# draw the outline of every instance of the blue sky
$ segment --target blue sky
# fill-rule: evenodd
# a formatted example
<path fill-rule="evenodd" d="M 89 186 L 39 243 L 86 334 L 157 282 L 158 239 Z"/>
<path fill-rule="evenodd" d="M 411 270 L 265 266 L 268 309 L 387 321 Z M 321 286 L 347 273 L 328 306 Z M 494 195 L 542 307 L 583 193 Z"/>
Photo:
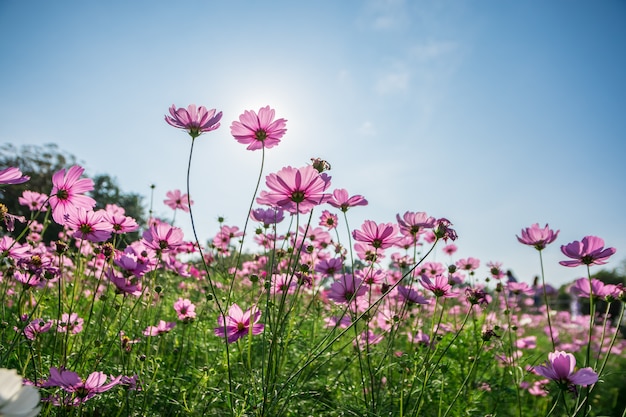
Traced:
<path fill-rule="evenodd" d="M 499 261 L 526 282 L 540 271 L 536 250 L 517 243 L 515 235 L 535 221 L 561 230 L 559 239 L 545 251 L 546 279 L 556 285 L 584 276 L 585 270 L 561 267 L 559 246 L 589 235 L 598 235 L 618 250 L 608 268 L 617 267 L 626 256 L 626 167 L 626 76 L 626 4 L 622 1 L 317 1 L 313 2 L 107 1 L 3 1 L 0 5 L 0 143 L 29 144 L 55 143 L 84 162 L 89 174 L 106 173 L 116 177 L 123 190 L 148 195 L 152 183 L 159 203 L 169 189 L 184 188 L 190 141 L 185 134 L 166 125 L 162 118 L 169 106 L 193 103 L 224 111 L 222 128 L 196 140 L 191 185 L 200 236 L 206 238 L 216 233 L 216 216 L 225 215 L 228 224 L 243 224 L 260 166 L 260 153 L 247 151 L 230 136 L 229 125 L 243 111 L 269 105 L 287 120 L 288 131 L 280 146 L 267 151 L 265 175 L 286 165 L 303 166 L 313 157 L 322 157 L 332 164 L 333 187 L 364 195 L 371 204 L 349 211 L 350 227 L 357 227 L 366 219 L 387 223 L 406 211 L 423 211 L 452 220 L 459 234 L 457 257 L 477 256 L 482 262 Z M 178 216 L 177 223 L 191 237 L 188 221 Z M 170 215 L 164 206 L 156 205 L 157 214 Z M 440 252 L 435 259 L 448 260 Z"/>

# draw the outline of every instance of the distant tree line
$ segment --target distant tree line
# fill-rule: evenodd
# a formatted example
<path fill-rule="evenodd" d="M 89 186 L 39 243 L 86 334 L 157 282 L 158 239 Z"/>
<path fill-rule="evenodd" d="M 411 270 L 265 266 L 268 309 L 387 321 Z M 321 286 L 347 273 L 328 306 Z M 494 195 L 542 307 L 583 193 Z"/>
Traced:
<path fill-rule="evenodd" d="M 24 190 L 29 190 L 48 195 L 52 189 L 52 176 L 57 171 L 77 164 L 83 166 L 74 155 L 59 149 L 56 144 L 34 145 L 24 145 L 18 148 L 11 144 L 3 144 L 0 148 L 0 169 L 12 166 L 20 169 L 24 175 L 30 176 L 30 180 L 26 183 L 7 186 L 0 188 L 0 200 L 7 208 L 9 213 L 30 218 L 31 212 L 28 207 L 21 206 L 18 201 Z M 124 208 L 127 216 L 131 216 L 142 226 L 146 225 L 145 211 L 143 205 L 143 196 L 136 193 L 126 193 L 120 189 L 115 179 L 108 174 L 99 174 L 92 177 L 95 189 L 89 194 L 97 203 L 95 209 L 105 208 L 107 204 L 115 204 Z M 42 239 L 47 243 L 58 238 L 58 234 L 62 227 L 51 222 Z M 16 230 L 18 234 L 24 228 L 25 224 L 16 223 Z M 139 235 L 139 231 L 126 237 L 131 240 L 136 239 Z"/>

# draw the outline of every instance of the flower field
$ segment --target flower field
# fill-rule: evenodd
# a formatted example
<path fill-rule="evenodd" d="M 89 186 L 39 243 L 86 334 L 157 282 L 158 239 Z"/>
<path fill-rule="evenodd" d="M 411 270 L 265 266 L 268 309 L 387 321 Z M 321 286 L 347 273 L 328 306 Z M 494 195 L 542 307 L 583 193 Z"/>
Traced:
<path fill-rule="evenodd" d="M 516 281 L 498 261 L 456 257 L 454 220 L 417 211 L 400 211 L 392 224 L 368 220 L 352 229 L 348 224 L 352 210 L 367 210 L 368 200 L 332 183 L 330 164 L 320 159 L 267 174 L 262 171 L 267 150 L 280 145 L 288 123 L 268 107 L 246 111 L 229 127 L 234 139 L 260 155 L 261 172 L 248 217 L 238 224 L 219 223 L 219 231 L 208 243 L 184 234 L 173 222 L 153 217 L 143 226 L 114 204 L 95 211 L 96 202 L 89 194 L 94 185 L 78 164 L 54 173 L 52 190 L 27 190 L 19 202 L 30 210 L 30 218 L 15 216 L 0 205 L 4 229 L 0 237 L 0 282 L 2 289 L 0 364 L 0 416 L 438 416 L 626 416 L 626 343 L 620 330 L 626 299 L 624 286 L 605 284 L 592 276 L 616 251 L 596 235 L 560 245 L 563 268 L 578 268 L 584 276 L 567 288 L 574 308 L 557 303 L 557 294 L 543 278 L 543 251 L 556 250 L 559 231 L 537 224 L 520 226 L 520 251 L 537 251 L 537 282 L 533 285 Z M 192 105 L 185 108 L 171 107 L 164 121 L 190 136 L 189 167 L 193 162 L 193 144 L 220 127 L 223 113 Z M 194 191 L 170 190 L 164 203 L 180 216 L 190 215 L 195 235 Z M 0 167 L 0 188 L 29 182 L 18 167 Z M 57 238 L 47 243 L 42 237 L 51 224 L 63 227 Z M 432 260 L 436 250 L 445 255 L 446 262 Z M 132 240 L 128 234 L 140 230 L 141 238 Z M 341 241 L 340 229 L 346 230 L 347 241 Z M 619 305 L 616 315 L 608 308 Z"/>

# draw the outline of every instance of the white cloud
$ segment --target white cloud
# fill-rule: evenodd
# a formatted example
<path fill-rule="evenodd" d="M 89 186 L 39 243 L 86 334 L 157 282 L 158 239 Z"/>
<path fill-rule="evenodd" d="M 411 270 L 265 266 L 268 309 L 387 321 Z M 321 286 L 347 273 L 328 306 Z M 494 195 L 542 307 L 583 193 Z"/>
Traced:
<path fill-rule="evenodd" d="M 389 94 L 408 91 L 410 76 L 409 72 L 403 69 L 393 71 L 389 72 L 380 77 L 376 83 L 375 88 L 376 92 L 380 94 Z"/>
<path fill-rule="evenodd" d="M 371 121 L 366 121 L 359 127 L 358 132 L 361 134 L 367 136 L 375 136 L 376 134 L 377 133 L 373 124 Z"/>
<path fill-rule="evenodd" d="M 420 43 L 412 47 L 410 51 L 410 57 L 422 62 L 431 62 L 445 58 L 449 58 L 451 54 L 455 53 L 458 49 L 458 43 L 451 41 L 435 41 L 432 40 Z"/>

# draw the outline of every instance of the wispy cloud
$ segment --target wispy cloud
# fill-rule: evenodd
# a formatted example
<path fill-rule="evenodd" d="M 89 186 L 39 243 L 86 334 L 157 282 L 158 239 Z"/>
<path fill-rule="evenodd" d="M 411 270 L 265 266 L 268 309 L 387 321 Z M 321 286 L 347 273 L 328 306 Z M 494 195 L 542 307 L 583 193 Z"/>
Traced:
<path fill-rule="evenodd" d="M 409 57 L 417 60 L 421 62 L 430 62 L 449 58 L 457 52 L 459 48 L 459 43 L 452 41 L 445 41 L 429 40 L 427 41 L 419 42 L 412 47 L 409 52 Z"/>
<path fill-rule="evenodd" d="M 375 91 L 380 94 L 386 95 L 387 94 L 402 93 L 408 91 L 410 84 L 410 72 L 402 66 L 397 67 L 399 68 L 392 69 L 380 76 L 375 85 Z"/>

